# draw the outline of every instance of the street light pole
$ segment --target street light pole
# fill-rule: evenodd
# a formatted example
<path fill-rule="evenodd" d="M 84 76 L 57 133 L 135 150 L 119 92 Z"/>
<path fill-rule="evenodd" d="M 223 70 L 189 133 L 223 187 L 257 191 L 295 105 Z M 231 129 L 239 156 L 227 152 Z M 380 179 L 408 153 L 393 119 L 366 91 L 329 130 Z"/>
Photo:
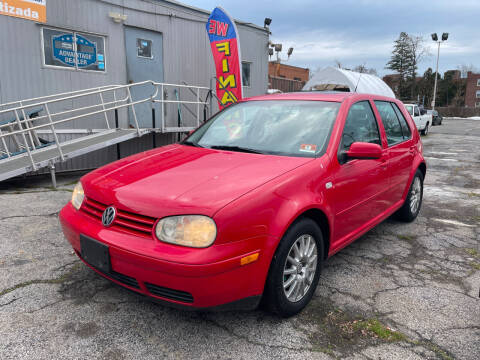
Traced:
<path fill-rule="evenodd" d="M 434 90 L 432 104 L 432 110 L 436 109 L 435 108 L 436 96 L 437 85 L 438 73 L 439 57 L 440 47 L 441 41 L 438 41 L 438 48 L 437 55 L 436 68 L 434 86 Z"/>
<path fill-rule="evenodd" d="M 436 68 L 434 86 L 434 90 L 432 104 L 432 110 L 436 109 L 435 108 L 436 98 L 437 85 L 438 71 L 439 60 L 440 44 L 448 39 L 448 33 L 443 33 L 442 36 L 441 40 L 438 40 L 438 37 L 436 33 L 432 33 L 431 36 L 433 41 L 437 42 L 438 46 L 437 55 Z"/>

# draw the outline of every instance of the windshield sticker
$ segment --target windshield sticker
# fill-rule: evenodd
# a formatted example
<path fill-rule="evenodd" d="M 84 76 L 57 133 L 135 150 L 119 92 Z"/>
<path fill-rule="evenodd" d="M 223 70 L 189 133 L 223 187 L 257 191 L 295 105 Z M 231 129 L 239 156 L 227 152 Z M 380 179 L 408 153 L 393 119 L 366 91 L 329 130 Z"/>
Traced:
<path fill-rule="evenodd" d="M 317 145 L 313 144 L 301 144 L 299 150 L 300 151 L 302 152 L 315 153 L 317 148 Z"/>

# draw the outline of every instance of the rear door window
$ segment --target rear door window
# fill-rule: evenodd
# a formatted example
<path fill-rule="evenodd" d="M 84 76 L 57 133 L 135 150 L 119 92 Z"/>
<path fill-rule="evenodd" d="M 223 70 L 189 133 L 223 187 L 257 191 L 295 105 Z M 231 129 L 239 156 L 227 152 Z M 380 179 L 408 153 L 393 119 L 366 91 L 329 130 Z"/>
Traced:
<path fill-rule="evenodd" d="M 346 151 L 350 149 L 351 144 L 355 142 L 366 142 L 381 145 L 381 142 L 379 134 L 378 125 L 371 107 L 369 101 L 360 101 L 351 106 L 345 124 L 342 137 L 341 149 Z"/>
<path fill-rule="evenodd" d="M 404 140 L 403 135 L 402 128 L 399 120 L 391 103 L 386 101 L 380 101 L 376 100 L 374 102 L 381 117 L 384 126 L 387 139 L 388 146 L 392 146 L 401 142 Z"/>
<path fill-rule="evenodd" d="M 395 103 L 391 103 L 400 122 L 402 130 L 404 140 L 410 139 L 411 137 L 411 131 L 405 118 L 402 113 L 398 107 Z"/>

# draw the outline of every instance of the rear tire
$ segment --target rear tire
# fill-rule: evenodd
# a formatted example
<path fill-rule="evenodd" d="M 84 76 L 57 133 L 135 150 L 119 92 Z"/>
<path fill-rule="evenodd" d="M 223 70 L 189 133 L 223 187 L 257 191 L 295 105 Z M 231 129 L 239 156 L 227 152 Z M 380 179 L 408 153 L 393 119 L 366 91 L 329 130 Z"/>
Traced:
<path fill-rule="evenodd" d="M 294 223 L 287 231 L 281 240 L 271 263 L 265 287 L 263 303 L 268 310 L 283 317 L 289 317 L 298 313 L 310 302 L 318 283 L 323 262 L 323 238 L 321 229 L 314 221 L 308 218 L 302 218 Z"/>
<path fill-rule="evenodd" d="M 417 170 L 411 184 L 405 201 L 402 207 L 397 211 L 396 216 L 399 220 L 406 222 L 412 222 L 417 217 L 421 207 L 423 196 L 423 175 L 421 171 L 417 169 Z"/>
<path fill-rule="evenodd" d="M 422 135 L 427 136 L 429 131 L 429 123 L 427 123 L 425 127 L 421 132 Z"/>

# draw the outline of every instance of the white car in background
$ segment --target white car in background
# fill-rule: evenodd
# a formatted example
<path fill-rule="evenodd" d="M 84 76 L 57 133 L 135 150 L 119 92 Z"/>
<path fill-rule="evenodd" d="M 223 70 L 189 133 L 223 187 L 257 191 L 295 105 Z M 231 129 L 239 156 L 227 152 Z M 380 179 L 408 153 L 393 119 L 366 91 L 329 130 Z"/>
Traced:
<path fill-rule="evenodd" d="M 412 117 L 416 125 L 418 131 L 423 135 L 428 135 L 429 128 L 432 124 L 432 115 L 427 113 L 425 109 L 420 109 L 417 104 L 404 104 L 407 111 Z"/>

